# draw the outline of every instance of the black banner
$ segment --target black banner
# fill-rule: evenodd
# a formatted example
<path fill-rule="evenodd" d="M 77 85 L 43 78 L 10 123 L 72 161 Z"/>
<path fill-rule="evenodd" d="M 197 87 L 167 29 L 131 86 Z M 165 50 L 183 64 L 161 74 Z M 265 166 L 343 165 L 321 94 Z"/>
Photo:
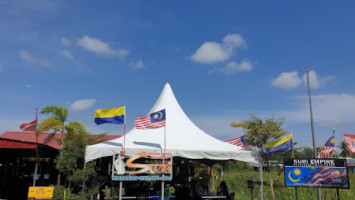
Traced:
<path fill-rule="evenodd" d="M 286 186 L 312 187 L 338 188 L 341 189 L 348 189 L 350 188 L 347 171 L 347 165 L 345 159 L 333 159 L 329 158 L 325 159 L 311 158 L 285 158 L 284 161 L 284 168 L 285 182 Z"/>

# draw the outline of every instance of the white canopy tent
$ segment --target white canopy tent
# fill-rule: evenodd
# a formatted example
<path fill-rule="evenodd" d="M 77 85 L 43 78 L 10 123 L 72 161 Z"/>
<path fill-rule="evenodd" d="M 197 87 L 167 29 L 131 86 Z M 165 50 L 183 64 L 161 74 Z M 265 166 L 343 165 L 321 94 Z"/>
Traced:
<path fill-rule="evenodd" d="M 188 117 L 184 112 L 177 101 L 171 88 L 167 82 L 159 98 L 149 113 L 150 113 L 166 109 L 166 127 L 164 127 L 153 129 L 138 129 L 134 128 L 127 133 L 125 137 L 125 156 L 131 156 L 143 151 L 149 153 L 159 153 L 164 151 L 164 131 L 166 134 L 166 152 L 171 153 L 173 157 L 177 156 L 189 159 L 227 160 L 237 160 L 253 164 L 254 165 L 259 165 L 258 156 L 256 152 L 223 142 L 209 135 L 197 127 Z M 118 154 L 122 151 L 124 141 L 124 137 L 120 137 L 120 138 L 103 143 L 87 146 L 86 149 L 85 161 L 88 162 L 101 157 L 111 156 Z"/>

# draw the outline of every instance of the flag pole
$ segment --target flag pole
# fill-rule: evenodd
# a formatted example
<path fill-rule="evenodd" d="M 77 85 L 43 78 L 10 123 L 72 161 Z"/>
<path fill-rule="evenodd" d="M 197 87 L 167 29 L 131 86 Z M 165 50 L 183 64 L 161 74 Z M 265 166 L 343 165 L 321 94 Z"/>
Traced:
<path fill-rule="evenodd" d="M 260 150 L 260 166 L 259 170 L 260 186 L 260 200 L 263 200 L 263 195 L 264 197 L 263 190 L 263 170 L 262 155 L 262 151 L 263 147 L 261 147 Z"/>
<path fill-rule="evenodd" d="M 164 154 L 166 154 L 166 120 L 165 118 L 165 122 L 164 133 Z M 165 115 L 165 117 L 166 117 L 166 116 Z"/>
<path fill-rule="evenodd" d="M 307 83 L 308 93 L 309 100 L 310 112 L 311 126 L 312 136 L 313 146 L 314 158 L 317 158 L 316 145 L 314 131 L 314 124 L 313 119 L 312 106 L 311 97 L 310 88 L 309 73 L 308 66 L 306 66 Z M 319 187 L 317 187 L 317 192 L 318 200 L 321 200 L 321 191 Z"/>
<path fill-rule="evenodd" d="M 165 161 L 166 149 L 166 125 L 167 119 L 166 108 L 165 110 L 165 119 L 164 134 L 164 146 L 163 161 L 163 165 L 165 165 Z M 164 200 L 164 194 L 165 196 L 164 191 L 164 172 L 162 175 L 162 184 L 161 186 L 162 190 L 161 195 L 161 199 Z"/>
<path fill-rule="evenodd" d="M 35 126 L 35 131 L 34 131 L 36 138 L 36 160 L 35 169 L 33 181 L 33 186 L 36 186 L 37 173 L 38 167 L 38 158 L 39 160 L 38 156 L 39 158 L 38 151 L 38 141 L 37 126 Z M 38 108 L 36 108 L 36 121 L 38 124 Z"/>
<path fill-rule="evenodd" d="M 125 107 L 124 111 L 125 109 L 124 120 L 124 128 L 123 143 L 123 151 L 120 152 L 121 156 L 124 157 L 125 153 L 125 142 L 126 126 L 126 117 L 127 119 L 126 110 L 126 106 L 123 107 Z M 119 200 L 123 199 L 122 198 L 122 180 L 120 180 L 119 183 Z M 113 174 L 113 169 L 112 172 Z M 114 160 L 113 161 L 114 163 Z"/>
<path fill-rule="evenodd" d="M 125 140 L 126 126 L 126 117 L 127 119 L 126 112 L 126 105 L 125 107 L 124 122 L 124 134 L 123 138 L 124 136 L 123 141 L 124 139 L 123 144 L 123 152 L 121 152 L 121 155 L 124 156 L 125 152 Z"/>
<path fill-rule="evenodd" d="M 293 187 L 295 188 L 295 196 L 296 200 L 298 200 L 298 191 L 297 187 Z M 294 150 L 293 145 L 292 143 L 292 150 L 291 155 L 292 153 L 291 157 L 294 158 L 294 152 L 293 148 Z M 292 129 L 291 132 L 292 134 Z"/>
<path fill-rule="evenodd" d="M 334 137 L 334 141 L 335 141 L 335 128 L 333 128 L 333 137 Z M 335 152 L 335 144 L 334 144 L 334 149 L 333 150 L 332 158 Z M 334 142 L 335 143 L 335 142 Z"/>

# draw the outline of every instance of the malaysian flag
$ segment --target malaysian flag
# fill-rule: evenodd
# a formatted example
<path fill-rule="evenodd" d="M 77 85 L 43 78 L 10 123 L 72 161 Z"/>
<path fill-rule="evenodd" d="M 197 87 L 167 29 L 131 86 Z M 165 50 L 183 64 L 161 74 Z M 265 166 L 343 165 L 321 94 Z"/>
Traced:
<path fill-rule="evenodd" d="M 318 152 L 318 158 L 329 158 L 334 154 L 335 142 L 335 137 L 334 135 L 330 138 L 329 138 L 327 142 L 322 146 Z"/>
<path fill-rule="evenodd" d="M 34 121 L 27 123 L 23 123 L 20 125 L 20 129 L 22 129 L 24 131 L 36 131 L 37 123 L 37 119 L 34 120 Z"/>
<path fill-rule="evenodd" d="M 225 142 L 238 146 L 248 149 L 255 147 L 251 145 L 246 143 L 246 141 L 244 139 L 246 135 L 244 135 L 233 139 L 227 140 Z"/>
<path fill-rule="evenodd" d="M 347 181 L 347 173 L 346 169 L 341 169 L 326 167 L 320 167 L 315 169 L 315 172 L 310 172 L 313 173 L 311 180 L 311 183 L 317 185 L 321 185 L 328 186 L 328 187 L 334 184 L 341 184 L 345 185 L 348 184 Z"/>
<path fill-rule="evenodd" d="M 316 171 L 312 176 L 311 181 L 312 184 L 322 184 L 327 181 L 333 177 L 331 173 L 332 168 L 326 167 L 319 167 Z"/>
<path fill-rule="evenodd" d="M 157 128 L 162 127 L 166 125 L 166 113 L 164 108 L 163 110 L 156 112 L 143 116 L 138 117 L 135 121 L 136 128 L 138 129 Z"/>

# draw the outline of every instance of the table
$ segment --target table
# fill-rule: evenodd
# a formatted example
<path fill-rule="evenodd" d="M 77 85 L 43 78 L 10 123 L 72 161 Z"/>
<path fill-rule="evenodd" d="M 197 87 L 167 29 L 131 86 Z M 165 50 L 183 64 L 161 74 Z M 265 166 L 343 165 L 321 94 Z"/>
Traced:
<path fill-rule="evenodd" d="M 215 196 L 202 196 L 202 199 L 225 199 L 228 197 L 224 196 L 219 196 L 213 195 Z"/>

